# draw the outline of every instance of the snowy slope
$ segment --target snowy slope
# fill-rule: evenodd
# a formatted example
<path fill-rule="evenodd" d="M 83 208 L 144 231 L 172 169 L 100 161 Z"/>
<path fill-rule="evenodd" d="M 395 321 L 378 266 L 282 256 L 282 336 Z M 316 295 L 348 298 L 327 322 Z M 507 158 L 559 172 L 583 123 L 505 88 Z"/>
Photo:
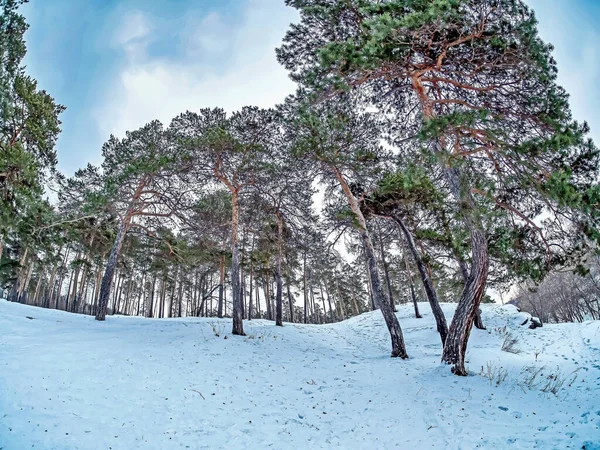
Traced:
<path fill-rule="evenodd" d="M 410 306 L 400 306 L 399 316 L 411 359 L 390 359 L 388 337 L 380 312 L 368 313 L 339 324 L 321 326 L 289 325 L 279 329 L 265 321 L 245 322 L 247 338 L 231 337 L 229 320 L 203 319 L 154 320 L 112 316 L 104 323 L 94 322 L 94 318 L 0 302 L 0 448 L 4 450 L 39 449 L 188 449 L 246 448 L 443 449 L 500 448 L 523 449 L 600 449 L 600 323 L 549 325 L 533 331 L 519 325 L 526 318 L 513 307 L 485 306 L 483 315 L 488 331 L 473 330 L 468 356 L 472 377 L 460 378 L 451 375 L 448 368 L 439 365 L 440 345 L 427 304 L 420 304 L 425 319 L 412 319 Z M 559 371 L 564 375 L 578 369 L 577 379 L 554 394 L 542 392 L 539 380 Z M 518 338 L 521 354 L 500 351 L 505 336 L 504 327 Z M 506 379 L 498 385 L 479 373 L 490 362 L 492 370 L 506 368 Z M 529 387 L 524 385 L 525 374 L 546 366 Z M 449 319 L 454 306 L 443 305 Z"/>

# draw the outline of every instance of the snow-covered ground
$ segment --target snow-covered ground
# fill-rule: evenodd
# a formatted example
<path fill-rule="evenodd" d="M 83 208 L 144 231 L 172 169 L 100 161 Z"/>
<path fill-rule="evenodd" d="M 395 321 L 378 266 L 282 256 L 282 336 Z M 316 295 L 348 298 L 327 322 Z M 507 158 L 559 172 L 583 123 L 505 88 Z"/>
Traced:
<path fill-rule="evenodd" d="M 440 343 L 427 304 L 420 304 L 425 319 L 413 319 L 410 305 L 401 306 L 398 315 L 406 337 L 409 360 L 390 359 L 387 330 L 379 312 L 368 313 L 336 325 L 287 325 L 281 329 L 266 321 L 244 322 L 248 337 L 232 337 L 228 320 L 194 318 L 161 320 L 110 316 L 104 324 L 91 318 L 0 301 L 0 450 L 41 449 L 251 449 L 324 448 L 363 449 L 470 449 L 474 448 L 547 449 L 600 449 L 600 323 L 548 325 L 534 331 L 520 325 L 526 318 L 512 306 L 483 306 L 483 317 L 488 331 L 473 330 L 468 356 L 472 376 L 461 378 L 451 375 L 448 367 L 439 365 Z M 519 354 L 500 351 L 505 338 L 504 328 L 518 339 Z M 554 386 L 553 374 L 568 381 L 555 393 L 546 392 Z M 489 370 L 497 375 L 491 382 L 483 373 Z M 453 305 L 443 305 L 449 320 Z"/>

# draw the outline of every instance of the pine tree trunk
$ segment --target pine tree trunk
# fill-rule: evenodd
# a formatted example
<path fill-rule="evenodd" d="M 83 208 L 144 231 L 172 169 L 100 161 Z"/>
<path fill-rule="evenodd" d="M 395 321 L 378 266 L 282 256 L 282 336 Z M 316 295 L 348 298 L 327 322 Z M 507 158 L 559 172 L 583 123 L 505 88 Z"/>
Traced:
<path fill-rule="evenodd" d="M 118 259 L 124 240 L 127 230 L 128 224 L 124 221 L 121 225 L 118 232 L 110 254 L 107 263 L 104 275 L 102 279 L 97 311 L 96 314 L 96 320 L 101 321 L 105 321 L 112 282 Z"/>
<path fill-rule="evenodd" d="M 56 288 L 57 292 L 56 293 L 56 298 L 54 288 L 51 293 L 51 297 L 50 302 L 54 304 L 54 309 L 59 309 L 60 298 L 62 291 L 62 287 L 64 282 L 65 272 L 61 274 L 60 280 Z M 66 269 L 66 265 L 71 248 L 67 246 L 67 251 L 65 252 L 65 256 L 62 263 L 62 269 L 64 270 Z"/>
<path fill-rule="evenodd" d="M 121 301 L 123 293 L 124 287 L 124 283 L 126 279 L 125 273 L 124 275 L 119 274 L 119 279 L 116 291 L 115 290 L 114 307 L 110 315 L 121 314 L 123 309 L 121 307 L 122 301 Z"/>
<path fill-rule="evenodd" d="M 96 314 L 98 310 L 98 305 L 101 287 L 102 273 L 102 268 L 100 264 L 99 265 L 97 273 L 94 296 L 94 303 L 93 314 Z M 104 259 L 104 255 L 102 255 L 102 262 Z"/>
<path fill-rule="evenodd" d="M 279 271 L 276 271 L 276 295 L 275 316 L 276 326 L 283 326 L 283 298 L 282 300 L 283 292 L 283 283 L 281 275 Z"/>
<path fill-rule="evenodd" d="M 406 267 L 406 271 L 409 282 L 410 292 L 412 301 L 414 306 L 415 318 L 421 319 L 422 317 L 419 311 L 417 298 L 415 292 L 415 288 L 411 271 L 405 254 L 403 258 Z"/>
<path fill-rule="evenodd" d="M 473 323 L 476 317 L 485 289 L 489 267 L 489 257 L 487 241 L 480 218 L 476 217 L 475 204 L 470 192 L 461 187 L 460 175 L 457 169 L 452 167 L 446 167 L 445 174 L 451 188 L 452 193 L 460 207 L 464 222 L 470 233 L 472 254 L 471 270 L 455 312 L 446 341 L 442 357 L 442 361 L 453 365 L 452 372 L 457 375 L 464 376 L 468 375 L 465 365 L 465 358 L 468 341 Z"/>
<path fill-rule="evenodd" d="M 308 305 L 307 284 L 307 280 L 306 259 L 306 254 L 304 254 L 303 267 L 303 283 L 304 305 L 304 324 L 308 324 Z"/>
<path fill-rule="evenodd" d="M 353 288 L 352 293 L 352 297 L 353 305 L 355 310 L 355 314 L 358 315 L 360 314 L 360 309 L 356 298 L 356 294 Z M 343 307 L 343 302 L 342 305 Z"/>
<path fill-rule="evenodd" d="M 246 281 L 245 278 L 245 274 L 243 268 L 244 266 L 242 261 L 240 268 L 240 295 L 242 307 L 242 318 L 243 320 L 247 319 L 246 314 L 246 304 L 245 285 Z"/>
<path fill-rule="evenodd" d="M 339 284 L 336 280 L 336 287 L 338 295 L 338 299 L 341 316 L 340 318 L 342 321 L 345 320 L 346 316 L 343 299 L 339 286 Z"/>
<path fill-rule="evenodd" d="M 328 322 L 327 317 L 327 312 L 326 307 L 325 298 L 322 287 L 320 287 L 320 292 L 323 309 L 323 323 L 327 323 Z"/>
<path fill-rule="evenodd" d="M 29 263 L 26 269 L 26 274 L 22 284 L 20 287 L 19 292 L 18 299 L 20 303 L 28 304 L 29 298 L 27 294 L 29 290 L 29 286 L 31 279 L 33 271 L 34 262 L 33 258 L 29 258 Z"/>
<path fill-rule="evenodd" d="M 245 336 L 243 328 L 242 307 L 243 309 L 240 293 L 240 280 L 238 238 L 239 214 L 238 193 L 236 189 L 232 193 L 232 223 L 231 242 L 232 264 L 232 273 L 231 271 L 233 303 L 232 312 L 232 334 L 236 335 Z"/>
<path fill-rule="evenodd" d="M 383 244 L 383 237 L 381 232 L 381 228 L 378 224 L 378 229 L 380 249 L 381 258 L 387 287 L 389 300 L 395 313 L 397 310 L 393 295 L 390 277 L 389 272 L 389 268 L 387 262 L 385 258 L 385 254 Z"/>
<path fill-rule="evenodd" d="M 48 285 L 46 289 L 46 293 L 45 297 L 44 304 L 45 307 L 50 309 L 52 306 L 51 302 L 54 289 L 54 287 L 56 275 L 58 271 L 58 264 L 54 266 L 54 267 L 51 274 Z"/>
<path fill-rule="evenodd" d="M 280 213 L 277 213 L 278 233 L 278 249 L 275 274 L 276 280 L 276 309 L 275 313 L 276 319 L 276 326 L 283 326 L 283 302 L 282 298 L 283 292 L 282 271 L 283 237 L 283 219 Z"/>
<path fill-rule="evenodd" d="M 260 299 L 260 289 L 258 276 L 255 280 L 256 286 L 255 284 L 256 298 L 256 303 L 257 317 L 260 318 L 261 318 Z"/>
<path fill-rule="evenodd" d="M 163 319 L 165 315 L 165 302 L 167 285 L 168 275 L 165 275 L 162 280 L 161 287 L 161 292 L 159 302 L 159 319 Z"/>
<path fill-rule="evenodd" d="M 19 261 L 19 265 L 17 279 L 15 283 L 10 296 L 10 300 L 14 302 L 19 301 L 21 285 L 22 285 L 23 271 L 25 269 L 25 265 L 28 254 L 28 250 L 29 249 L 25 248 L 21 257 Z"/>
<path fill-rule="evenodd" d="M 272 321 L 272 315 L 270 297 L 270 291 L 269 293 L 270 284 L 269 279 L 268 272 L 265 272 L 264 281 L 263 287 L 265 296 L 266 306 L 267 319 Z"/>
<path fill-rule="evenodd" d="M 317 313 L 317 312 L 315 304 L 315 299 L 312 280 L 312 273 L 313 272 L 309 271 L 309 294 L 311 309 L 312 323 L 315 323 L 320 324 L 320 317 Z"/>
<path fill-rule="evenodd" d="M 286 280 L 286 286 L 289 305 L 290 313 L 290 317 L 289 319 L 291 323 L 294 323 L 294 300 L 292 295 L 291 293 L 290 284 L 289 280 L 290 280 L 289 274 Z"/>
<path fill-rule="evenodd" d="M 405 346 L 402 331 L 396 316 L 390 304 L 385 300 L 382 289 L 375 257 L 375 253 L 365 220 L 357 200 L 351 191 L 340 171 L 336 169 L 336 175 L 351 208 L 359 224 L 359 231 L 365 253 L 372 285 L 374 302 L 379 306 L 389 331 L 391 340 L 392 348 L 391 357 L 408 358 Z"/>
<path fill-rule="evenodd" d="M 252 320 L 253 300 L 253 259 L 252 254 L 254 246 L 254 242 L 253 240 L 252 252 L 251 250 L 250 259 L 250 269 L 249 288 L 248 309 L 248 320 Z"/>
<path fill-rule="evenodd" d="M 41 273 L 41 269 L 40 267 L 40 271 L 38 274 L 38 281 L 37 281 L 33 299 L 33 302 L 35 306 L 39 306 L 38 300 L 38 296 L 39 296 L 43 278 L 44 278 L 42 271 Z"/>
<path fill-rule="evenodd" d="M 450 166 L 447 162 L 443 162 L 444 175 L 447 181 L 464 223 L 470 234 L 472 257 L 471 269 L 451 323 L 442 356 L 442 361 L 453 365 L 452 372 L 457 375 L 464 376 L 468 375 L 465 365 L 465 358 L 468 340 L 472 326 L 484 292 L 489 268 L 489 254 L 486 237 L 481 219 L 477 214 L 474 201 L 468 185 L 464 183 L 457 168 Z M 426 119 L 436 118 L 433 105 L 423 85 L 419 75 L 415 74 L 412 79 L 412 85 L 421 105 L 421 111 Z M 440 155 L 445 155 L 443 141 L 439 138 L 434 144 L 436 152 Z"/>
<path fill-rule="evenodd" d="M 373 291 L 370 268 L 366 256 L 366 252 L 365 255 L 365 266 L 367 277 L 367 289 L 371 306 L 371 310 L 374 311 L 379 308 L 374 296 Z"/>
<path fill-rule="evenodd" d="M 78 288 L 79 276 L 81 272 L 80 264 L 78 264 L 74 274 L 72 288 L 69 299 L 70 309 L 68 308 L 66 309 L 71 312 L 76 312 L 77 304 L 77 298 Z"/>
<path fill-rule="evenodd" d="M 173 309 L 174 309 L 175 302 L 175 298 L 174 298 L 180 271 L 180 268 L 181 267 L 177 266 L 175 274 L 173 281 L 173 284 L 169 298 L 169 307 L 167 311 L 167 318 L 169 318 L 173 317 L 174 313 Z"/>
<path fill-rule="evenodd" d="M 179 284 L 178 299 L 178 317 L 181 318 L 182 316 L 182 300 L 183 294 L 182 290 L 183 284 L 183 276 L 180 276 Z"/>
<path fill-rule="evenodd" d="M 439 302 L 436 291 L 420 254 L 417 249 L 412 235 L 402 220 L 398 215 L 393 215 L 392 219 L 401 229 L 410 252 L 417 267 L 420 276 L 433 314 L 436 321 L 437 329 L 441 339 L 442 345 L 444 345 L 448 334 L 448 328 L 445 316 Z"/>
<path fill-rule="evenodd" d="M 486 330 L 486 328 L 483 323 L 481 316 L 481 312 L 482 312 L 480 308 L 478 308 L 477 311 L 474 321 L 474 323 L 475 327 L 481 330 Z"/>
<path fill-rule="evenodd" d="M 218 318 L 223 318 L 223 309 L 224 295 L 225 273 L 225 258 L 223 255 L 221 259 L 220 274 L 220 284 L 218 302 L 218 309 L 217 314 Z"/>
<path fill-rule="evenodd" d="M 457 251 L 453 250 L 453 253 L 458 264 L 461 275 L 465 284 L 467 283 L 468 279 L 468 275 L 469 271 L 465 262 L 460 256 Z M 475 327 L 481 330 L 487 330 L 482 320 L 481 313 L 482 312 L 480 308 L 477 308 L 477 313 L 475 317 L 474 324 Z"/>
<path fill-rule="evenodd" d="M 325 292 L 327 296 L 327 300 L 329 305 L 332 321 L 335 321 L 334 313 L 332 307 L 331 297 L 328 288 L 327 290 L 327 286 L 324 282 L 323 285 Z"/>

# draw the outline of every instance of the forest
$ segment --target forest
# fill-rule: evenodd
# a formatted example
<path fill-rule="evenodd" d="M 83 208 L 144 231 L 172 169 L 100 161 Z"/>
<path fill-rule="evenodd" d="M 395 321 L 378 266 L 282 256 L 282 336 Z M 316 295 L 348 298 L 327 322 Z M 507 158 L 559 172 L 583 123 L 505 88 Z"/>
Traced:
<path fill-rule="evenodd" d="M 558 69 L 550 45 L 539 38 L 534 12 L 520 0 L 285 0 L 300 13 L 300 20 L 290 26 L 275 54 L 297 85 L 297 92 L 270 110 L 250 105 L 234 112 L 215 107 L 184 111 L 167 124 L 156 120 L 105 142 L 100 165 L 89 164 L 70 176 L 58 172 L 56 147 L 64 108 L 31 77 L 24 66 L 26 21 L 19 9 L 24 0 L 0 0 L 0 287 L 11 302 L 95 316 L 99 322 L 117 314 L 153 318 L 188 317 L 230 317 L 232 335 L 244 336 L 246 320 L 266 319 L 281 327 L 285 322 L 317 324 L 337 322 L 377 309 L 388 327 L 390 356 L 406 359 L 411 353 L 394 310 L 402 303 L 414 304 L 414 317 L 420 317 L 418 301 L 429 302 L 439 336 L 439 357 L 458 375 L 467 375 L 465 356 L 472 327 L 484 328 L 479 305 L 515 293 L 521 306 L 547 322 L 600 319 L 597 248 L 600 241 L 599 153 L 589 136 L 589 126 L 572 118 L 568 94 L 557 82 Z M 565 287 L 565 301 L 549 300 L 559 279 L 581 287 L 581 295 Z M 446 317 L 440 303 L 456 303 L 454 315 Z"/>

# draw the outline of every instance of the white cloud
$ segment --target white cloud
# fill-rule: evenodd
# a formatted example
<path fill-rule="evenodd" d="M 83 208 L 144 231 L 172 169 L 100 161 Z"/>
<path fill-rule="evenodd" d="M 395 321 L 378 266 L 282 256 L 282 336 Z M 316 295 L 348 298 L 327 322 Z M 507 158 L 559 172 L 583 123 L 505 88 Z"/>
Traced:
<path fill-rule="evenodd" d="M 118 28 L 114 31 L 112 45 L 117 49 L 122 49 L 127 55 L 128 59 L 132 60 L 141 57 L 144 53 L 149 40 L 149 35 L 153 28 L 151 23 L 143 13 L 138 11 L 134 11 L 125 16 L 124 20 L 120 24 Z"/>
<path fill-rule="evenodd" d="M 224 23 L 218 13 L 211 13 L 202 20 L 192 34 L 191 47 L 196 47 L 201 52 L 215 53 L 224 52 L 228 50 L 232 41 L 230 31 L 226 23 Z"/>
<path fill-rule="evenodd" d="M 228 27 L 216 13 L 198 20 L 196 31 L 183 41 L 186 48 L 177 52 L 186 56 L 185 61 L 177 61 L 148 57 L 146 50 L 146 36 L 152 28 L 151 20 L 137 12 L 128 17 L 115 32 L 115 41 L 119 43 L 126 56 L 126 62 L 110 90 L 114 94 L 94 113 L 102 135 L 107 136 L 111 133 L 121 137 L 125 131 L 137 128 L 154 119 L 158 119 L 167 125 L 173 117 L 187 110 L 218 106 L 232 112 L 246 105 L 270 107 L 281 101 L 295 89 L 286 72 L 276 61 L 274 50 L 279 44 L 290 22 L 296 20 L 295 12 L 277 0 L 247 0 L 242 21 L 236 28 Z M 227 62 L 223 68 L 224 58 Z"/>

